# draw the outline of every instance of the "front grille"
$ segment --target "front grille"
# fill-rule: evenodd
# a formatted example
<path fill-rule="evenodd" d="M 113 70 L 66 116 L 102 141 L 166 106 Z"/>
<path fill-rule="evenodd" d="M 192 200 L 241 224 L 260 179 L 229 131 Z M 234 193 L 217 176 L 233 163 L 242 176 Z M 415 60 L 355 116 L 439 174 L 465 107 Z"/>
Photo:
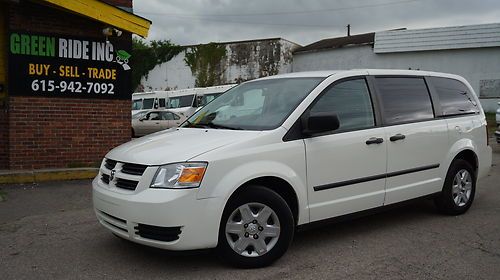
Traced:
<path fill-rule="evenodd" d="M 112 170 L 114 167 L 115 169 L 115 167 L 117 163 L 118 162 L 110 159 L 105 159 L 105 163 L 104 165 L 107 169 Z"/>
<path fill-rule="evenodd" d="M 139 225 L 134 228 L 136 230 L 136 234 L 144 238 L 161 241 L 169 242 L 174 241 L 178 239 L 181 232 L 181 227 L 164 227 L 141 224 L 137 224 Z"/>
<path fill-rule="evenodd" d="M 119 178 L 115 180 L 117 181 L 116 182 L 115 186 L 118 188 L 120 188 L 130 190 L 135 190 L 137 186 L 138 182 L 136 181 Z"/>
<path fill-rule="evenodd" d="M 101 211 L 98 211 L 101 213 L 105 216 L 118 221 L 124 224 L 128 223 L 126 221 L 126 220 L 113 216 L 105 212 Z"/>
<path fill-rule="evenodd" d="M 110 180 L 110 176 L 106 174 L 102 174 L 101 179 L 104 183 L 109 184 Z"/>
<path fill-rule="evenodd" d="M 142 176 L 147 166 L 138 164 L 127 163 L 123 163 L 121 171 L 123 173 Z"/>
<path fill-rule="evenodd" d="M 127 221 L 123 219 L 116 217 L 104 212 L 100 211 L 98 211 L 98 215 L 101 217 L 101 221 L 107 225 L 113 228 L 122 232 L 126 233 L 128 232 L 127 227 Z"/>

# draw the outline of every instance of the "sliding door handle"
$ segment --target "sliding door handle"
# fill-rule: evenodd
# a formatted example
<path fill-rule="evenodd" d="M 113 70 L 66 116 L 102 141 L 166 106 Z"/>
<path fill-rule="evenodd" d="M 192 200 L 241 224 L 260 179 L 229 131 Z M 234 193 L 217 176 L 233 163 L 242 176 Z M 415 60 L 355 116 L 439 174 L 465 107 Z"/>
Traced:
<path fill-rule="evenodd" d="M 365 142 L 367 146 L 368 145 L 375 144 L 380 144 L 384 142 L 383 138 L 372 137 L 370 138 Z"/>
<path fill-rule="evenodd" d="M 395 135 L 390 137 L 390 141 L 394 142 L 395 141 L 402 140 L 406 138 L 406 136 L 402 134 L 399 133 Z"/>

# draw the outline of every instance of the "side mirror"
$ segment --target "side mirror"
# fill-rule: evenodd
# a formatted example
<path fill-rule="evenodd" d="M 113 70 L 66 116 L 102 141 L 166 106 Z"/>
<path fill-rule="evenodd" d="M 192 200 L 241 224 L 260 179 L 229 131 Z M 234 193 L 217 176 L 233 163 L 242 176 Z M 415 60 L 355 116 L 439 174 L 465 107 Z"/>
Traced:
<path fill-rule="evenodd" d="M 329 112 L 323 112 L 319 113 L 313 113 L 302 117 L 302 132 L 307 135 L 317 134 L 337 130 L 340 126 L 340 122 L 337 114 Z"/>

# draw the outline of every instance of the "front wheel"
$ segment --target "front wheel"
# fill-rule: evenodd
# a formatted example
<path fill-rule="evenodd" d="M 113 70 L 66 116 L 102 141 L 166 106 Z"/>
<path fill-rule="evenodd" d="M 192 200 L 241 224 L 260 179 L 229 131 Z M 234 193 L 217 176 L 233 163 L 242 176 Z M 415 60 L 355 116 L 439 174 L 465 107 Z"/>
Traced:
<path fill-rule="evenodd" d="M 435 204 L 440 211 L 446 214 L 453 215 L 457 215 L 465 213 L 470 207 L 474 199 L 476 186 L 476 178 L 474 169 L 466 160 L 458 159 L 453 161 L 448 171 L 441 194 L 435 199 Z"/>
<path fill-rule="evenodd" d="M 294 230 L 294 221 L 292 212 L 284 199 L 275 192 L 267 188 L 260 186 L 253 186 L 240 193 L 234 198 L 229 201 L 224 211 L 219 232 L 219 238 L 218 251 L 225 261 L 235 266 L 249 268 L 260 267 L 267 266 L 282 256 L 288 248 L 293 238 Z"/>

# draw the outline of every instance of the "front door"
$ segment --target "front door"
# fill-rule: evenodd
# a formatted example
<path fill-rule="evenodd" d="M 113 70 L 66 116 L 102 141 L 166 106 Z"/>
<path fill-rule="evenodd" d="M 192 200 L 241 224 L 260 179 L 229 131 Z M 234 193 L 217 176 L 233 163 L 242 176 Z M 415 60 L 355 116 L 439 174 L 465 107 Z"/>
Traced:
<path fill-rule="evenodd" d="M 340 120 L 340 128 L 326 135 L 315 136 L 305 139 L 307 170 L 308 194 L 311 222 L 376 207 L 383 205 L 385 192 L 386 155 L 387 151 L 384 128 L 376 126 L 373 107 L 369 91 L 364 77 L 342 80 L 334 83 L 322 93 L 310 108 L 310 113 L 321 112 L 335 112 Z"/>

